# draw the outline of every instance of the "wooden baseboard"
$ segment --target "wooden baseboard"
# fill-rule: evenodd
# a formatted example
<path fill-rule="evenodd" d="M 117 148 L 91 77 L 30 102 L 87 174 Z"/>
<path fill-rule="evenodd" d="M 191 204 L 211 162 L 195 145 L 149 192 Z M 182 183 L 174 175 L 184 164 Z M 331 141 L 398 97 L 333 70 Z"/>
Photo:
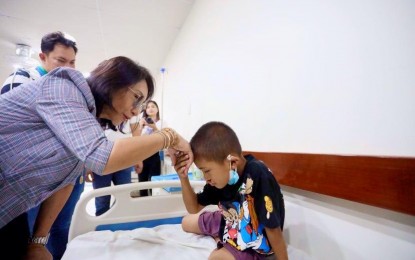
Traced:
<path fill-rule="evenodd" d="M 269 167 L 280 184 L 335 197 L 366 204 L 400 212 L 412 215 L 415 215 L 415 158 L 395 157 L 357 156 L 328 155 L 320 154 L 281 153 L 263 152 L 255 152 L 245 151 L 244 154 L 250 153 L 263 162 Z"/>

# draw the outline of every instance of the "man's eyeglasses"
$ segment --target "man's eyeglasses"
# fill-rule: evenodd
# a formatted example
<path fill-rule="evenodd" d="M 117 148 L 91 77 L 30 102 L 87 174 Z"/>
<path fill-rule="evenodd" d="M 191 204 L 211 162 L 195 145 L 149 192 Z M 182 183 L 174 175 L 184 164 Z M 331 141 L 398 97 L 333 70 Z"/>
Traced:
<path fill-rule="evenodd" d="M 141 110 L 143 109 L 144 102 L 145 100 L 144 96 L 140 91 L 139 93 L 130 88 L 127 88 L 134 94 L 135 98 L 135 101 L 133 102 L 133 106 L 138 109 Z"/>

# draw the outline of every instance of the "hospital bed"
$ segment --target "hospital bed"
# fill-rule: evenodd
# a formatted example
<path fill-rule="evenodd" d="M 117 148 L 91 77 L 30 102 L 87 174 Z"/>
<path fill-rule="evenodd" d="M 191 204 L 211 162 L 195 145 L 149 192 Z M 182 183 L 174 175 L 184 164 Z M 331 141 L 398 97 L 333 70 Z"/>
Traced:
<path fill-rule="evenodd" d="M 182 217 L 187 214 L 180 192 L 176 192 L 180 187 L 180 183 L 177 179 L 172 181 L 155 181 L 114 186 L 90 191 L 83 194 L 75 209 L 69 233 L 69 240 L 63 260 L 96 259 L 104 260 L 145 259 L 167 259 L 171 260 L 178 259 L 207 259 L 212 250 L 216 249 L 216 244 L 213 238 L 184 232 L 180 225 Z M 87 209 L 88 203 L 95 198 L 104 195 L 111 195 L 113 203 L 109 211 L 100 216 L 92 216 Z M 175 192 L 156 193 L 161 195 L 133 198 L 130 192 L 140 189 L 164 189 L 168 191 L 175 190 Z M 291 259 L 309 259 L 293 248 L 287 247 Z M 190 181 L 195 191 L 200 190 L 204 185 L 205 181 Z M 216 210 L 217 206 L 205 208 L 209 210 Z"/>

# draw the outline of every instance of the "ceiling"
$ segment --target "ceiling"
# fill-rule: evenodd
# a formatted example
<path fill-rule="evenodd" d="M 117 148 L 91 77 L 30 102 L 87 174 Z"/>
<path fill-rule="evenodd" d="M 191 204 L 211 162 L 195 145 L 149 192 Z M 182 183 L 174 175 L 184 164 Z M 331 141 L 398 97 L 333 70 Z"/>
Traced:
<path fill-rule="evenodd" d="M 13 63 L 17 44 L 23 44 L 30 45 L 34 53 L 31 57 L 37 59 L 40 51 L 40 42 L 43 35 L 53 31 L 61 31 L 72 35 L 77 41 L 78 50 L 76 68 L 83 72 L 89 72 L 105 59 L 120 55 L 127 56 L 137 61 L 144 66 L 150 69 L 154 76 L 159 71 L 163 62 L 193 5 L 194 0 L 122 0 L 116 1 L 102 0 L 0 0 L 0 82 L 4 81 L 9 74 L 14 70 Z"/>

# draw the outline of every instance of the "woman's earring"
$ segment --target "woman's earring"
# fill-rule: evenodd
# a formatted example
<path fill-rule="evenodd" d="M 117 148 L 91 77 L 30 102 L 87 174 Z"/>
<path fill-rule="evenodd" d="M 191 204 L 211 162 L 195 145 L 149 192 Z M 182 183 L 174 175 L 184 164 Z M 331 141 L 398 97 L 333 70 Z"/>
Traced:
<path fill-rule="evenodd" d="M 229 179 L 228 183 L 229 185 L 233 185 L 237 183 L 239 179 L 239 175 L 238 175 L 237 171 L 232 169 L 231 157 L 229 154 L 227 158 L 230 162 L 229 163 L 230 170 L 229 171 Z"/>

